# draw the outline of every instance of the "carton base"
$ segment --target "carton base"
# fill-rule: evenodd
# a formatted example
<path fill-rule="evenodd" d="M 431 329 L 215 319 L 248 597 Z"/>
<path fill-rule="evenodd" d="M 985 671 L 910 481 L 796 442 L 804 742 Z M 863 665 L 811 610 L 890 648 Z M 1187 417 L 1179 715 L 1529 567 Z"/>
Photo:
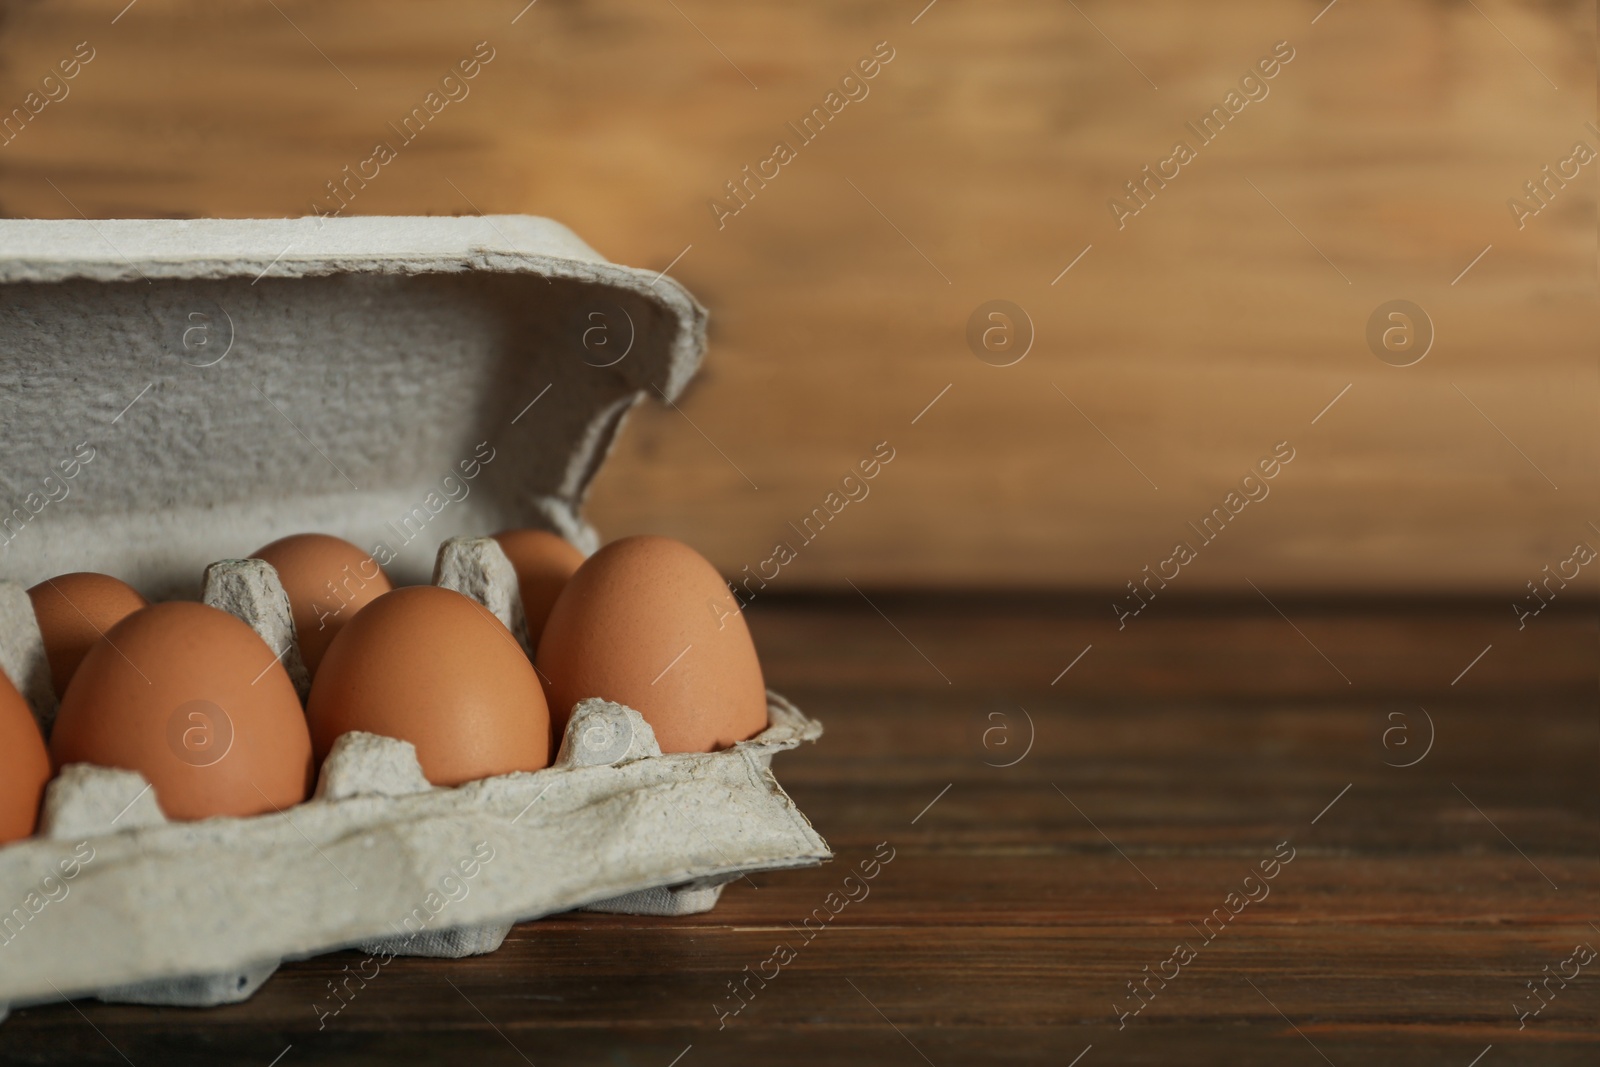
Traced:
<path fill-rule="evenodd" d="M 279 967 L 279 961 L 271 961 L 254 966 L 215 974 L 199 975 L 137 983 L 98 990 L 94 996 L 105 1002 L 184 1007 L 208 1007 L 241 1002 L 250 998 Z"/>
<path fill-rule="evenodd" d="M 495 952 L 503 942 L 514 924 L 493 922 L 436 931 L 424 931 L 412 936 L 389 938 L 361 943 L 358 948 L 373 955 L 406 956 L 455 959 Z"/>
<path fill-rule="evenodd" d="M 600 913 L 669 917 L 706 913 L 714 909 L 726 882 L 711 886 L 690 885 L 673 887 L 655 887 L 588 904 L 583 910 Z"/>

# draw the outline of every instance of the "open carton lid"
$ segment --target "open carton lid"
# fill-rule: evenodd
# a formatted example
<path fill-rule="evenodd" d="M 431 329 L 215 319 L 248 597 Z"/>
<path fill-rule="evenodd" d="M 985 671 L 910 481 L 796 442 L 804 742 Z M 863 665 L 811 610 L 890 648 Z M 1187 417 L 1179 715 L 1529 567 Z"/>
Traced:
<path fill-rule="evenodd" d="M 678 283 L 660 274 L 610 264 L 559 223 L 523 215 L 449 218 L 374 217 L 267 220 L 0 220 L 0 578 L 31 585 L 54 574 L 91 569 L 116 575 L 154 598 L 197 595 L 204 566 L 296 532 L 328 532 L 367 548 L 399 584 L 427 583 L 438 545 L 447 538 L 529 525 L 555 530 L 589 552 L 597 540 L 579 513 L 586 491 L 633 405 L 647 394 L 673 400 L 692 377 L 704 352 L 706 312 Z"/>

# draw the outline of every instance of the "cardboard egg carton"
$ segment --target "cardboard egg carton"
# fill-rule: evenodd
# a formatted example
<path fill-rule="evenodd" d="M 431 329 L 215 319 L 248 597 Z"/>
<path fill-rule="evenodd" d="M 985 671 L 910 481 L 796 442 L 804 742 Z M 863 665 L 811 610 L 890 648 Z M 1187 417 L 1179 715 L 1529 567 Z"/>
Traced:
<path fill-rule="evenodd" d="M 580 516 L 583 495 L 633 405 L 649 395 L 673 399 L 692 376 L 704 346 L 704 311 L 672 279 L 607 263 L 555 222 L 505 216 L 488 218 L 0 223 L 0 662 L 48 733 L 57 706 L 26 586 L 57 572 L 95 569 L 123 577 L 153 599 L 196 596 L 245 620 L 277 651 L 303 697 L 307 686 L 282 585 L 261 560 L 213 560 L 218 547 L 242 553 L 290 532 L 326 531 L 369 548 L 400 585 L 432 581 L 475 598 L 528 644 L 512 567 L 484 530 L 538 525 L 592 551 L 598 539 Z M 725 883 L 748 873 L 819 864 L 831 853 L 770 773 L 773 754 L 820 736 L 821 726 L 772 693 L 767 731 L 722 753 L 664 755 L 638 711 L 597 699 L 577 706 L 551 768 L 438 789 L 427 784 L 409 743 L 359 732 L 342 736 L 322 766 L 313 799 L 278 813 L 173 824 L 164 817 L 149 785 L 138 773 L 74 764 L 50 784 L 37 836 L 0 848 L 0 1007 L 77 997 L 198 1006 L 244 1000 L 284 961 L 355 946 L 375 955 L 464 956 L 496 949 L 512 923 L 577 908 L 664 916 L 709 910 Z"/>

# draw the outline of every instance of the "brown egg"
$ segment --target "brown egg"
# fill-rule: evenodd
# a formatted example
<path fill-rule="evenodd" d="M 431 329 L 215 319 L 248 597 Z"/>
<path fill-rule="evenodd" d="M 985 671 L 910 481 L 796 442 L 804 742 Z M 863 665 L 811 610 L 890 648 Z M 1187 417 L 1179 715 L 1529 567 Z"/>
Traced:
<path fill-rule="evenodd" d="M 768 714 L 763 676 L 745 620 L 725 583 L 709 562 L 683 543 L 663 537 L 630 537 L 609 544 L 587 560 L 567 584 L 550 614 L 536 657 L 559 738 L 576 701 L 598 696 L 633 707 L 650 723 L 664 752 L 717 751 L 766 729 Z"/>
<path fill-rule="evenodd" d="M 528 631 L 529 647 L 536 649 L 551 608 L 568 580 L 584 561 L 584 556 L 578 549 L 556 534 L 541 530 L 525 529 L 504 531 L 493 535 L 515 568 Z"/>
<path fill-rule="evenodd" d="M 158 804 L 169 818 L 186 821 L 220 815 L 247 816 L 286 808 L 307 799 L 313 770 L 310 738 L 294 686 L 275 653 L 248 625 L 226 612 L 196 603 L 174 602 L 150 606 L 125 618 L 88 652 L 64 696 L 49 744 L 56 766 L 81 762 L 140 771 L 152 784 Z"/>
<path fill-rule="evenodd" d="M 390 580 L 369 554 L 347 541 L 321 534 L 300 534 L 277 540 L 253 553 L 253 558 L 263 559 L 275 568 L 289 598 L 302 659 L 313 677 L 333 637 L 358 611 L 393 588 Z"/>
<path fill-rule="evenodd" d="M 549 716 L 537 675 L 509 630 L 485 608 L 460 593 L 430 585 L 401 588 L 378 598 L 342 629 L 330 647 L 312 687 L 306 711 L 317 756 L 323 759 L 341 734 L 359 730 L 407 741 L 414 745 L 425 776 L 435 785 L 452 786 L 494 775 L 541 769 L 550 763 Z"/>
<path fill-rule="evenodd" d="M 63 695 L 81 660 L 104 633 L 130 614 L 146 606 L 146 600 L 129 585 L 112 576 L 89 572 L 75 572 L 48 579 L 28 591 L 43 639 L 57 697 Z"/>
<path fill-rule="evenodd" d="M 4 672 L 0 672 L 0 845 L 27 837 L 34 833 L 46 785 L 52 774 L 45 743 L 31 709 Z"/>

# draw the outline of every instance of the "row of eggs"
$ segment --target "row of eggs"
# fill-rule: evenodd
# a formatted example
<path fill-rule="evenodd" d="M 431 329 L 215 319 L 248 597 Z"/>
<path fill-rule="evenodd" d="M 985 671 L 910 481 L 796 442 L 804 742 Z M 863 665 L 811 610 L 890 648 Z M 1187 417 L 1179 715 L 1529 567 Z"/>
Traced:
<path fill-rule="evenodd" d="M 114 576 L 86 573 L 57 576 L 29 590 L 61 706 L 47 741 L 17 687 L 0 671 L 0 844 L 33 834 L 45 787 L 59 768 L 79 762 L 138 771 L 148 780 L 165 815 L 178 821 L 279 811 L 308 799 L 320 765 L 339 736 L 357 729 L 409 741 L 429 782 L 442 787 L 549 765 L 576 702 L 595 696 L 631 706 L 650 723 L 663 752 L 715 752 L 766 729 L 767 704 L 761 667 L 738 605 L 712 564 L 682 542 L 660 537 L 629 537 L 610 543 L 587 559 L 563 539 L 544 531 L 518 530 L 494 535 L 516 570 L 533 660 L 503 623 L 474 599 L 434 585 L 395 588 L 370 556 L 350 543 L 321 534 L 299 534 L 267 545 L 252 556 L 273 565 L 288 596 L 299 650 L 312 682 L 304 708 L 282 658 L 250 626 L 227 612 L 195 602 L 148 603 Z"/>

